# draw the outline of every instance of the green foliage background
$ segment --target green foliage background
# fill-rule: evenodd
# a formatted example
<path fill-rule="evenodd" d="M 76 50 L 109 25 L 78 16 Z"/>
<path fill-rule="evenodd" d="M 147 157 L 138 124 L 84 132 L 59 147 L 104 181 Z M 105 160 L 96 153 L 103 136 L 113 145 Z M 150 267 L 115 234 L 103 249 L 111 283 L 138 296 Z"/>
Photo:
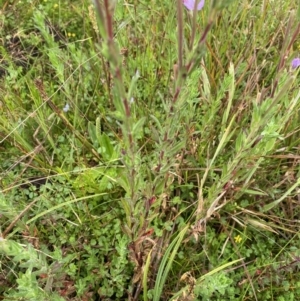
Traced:
<path fill-rule="evenodd" d="M 299 15 L 296 1 L 206 1 L 205 8 L 194 15 L 179 5 L 179 1 L 109 1 L 102 1 L 95 7 L 88 1 L 20 1 L 6 0 L 0 13 L 0 75 L 0 152 L 0 187 L 0 295 L 2 300 L 264 300 L 298 300 L 300 296 L 299 260 L 299 155 L 299 71 L 291 68 L 290 63 L 299 53 Z M 114 36 L 109 36 L 110 25 Z"/>

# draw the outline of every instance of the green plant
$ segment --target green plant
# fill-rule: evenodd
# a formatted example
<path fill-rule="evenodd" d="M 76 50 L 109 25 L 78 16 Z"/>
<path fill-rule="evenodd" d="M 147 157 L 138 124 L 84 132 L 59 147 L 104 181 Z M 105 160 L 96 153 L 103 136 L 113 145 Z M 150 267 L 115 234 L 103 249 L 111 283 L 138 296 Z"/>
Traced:
<path fill-rule="evenodd" d="M 49 1 L 6 1 L 2 13 L 0 31 L 4 42 L 1 48 L 0 111 L 0 173 L 1 196 L 0 200 L 1 238 L 0 295 L 19 300 L 164 300 L 186 300 L 198 298 L 205 300 L 299 300 L 298 208 L 299 166 L 299 92 L 298 68 L 291 64 L 297 56 L 299 25 L 295 1 L 226 1 L 206 2 L 202 10 L 194 12 L 182 5 L 182 1 L 95 1 L 95 6 L 84 0 L 59 2 Z"/>

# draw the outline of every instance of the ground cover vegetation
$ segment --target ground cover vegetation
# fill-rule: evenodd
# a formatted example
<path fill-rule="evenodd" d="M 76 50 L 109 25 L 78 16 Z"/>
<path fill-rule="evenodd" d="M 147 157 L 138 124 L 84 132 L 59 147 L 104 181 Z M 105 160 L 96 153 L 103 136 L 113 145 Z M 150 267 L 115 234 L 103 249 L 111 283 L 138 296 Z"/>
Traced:
<path fill-rule="evenodd" d="M 0 12 L 0 151 L 0 221 L 0 300 L 182 300 L 300 300 L 300 196 L 299 55 L 300 15 L 296 0 L 210 1 L 152 0 L 111 1 L 5 0 Z"/>

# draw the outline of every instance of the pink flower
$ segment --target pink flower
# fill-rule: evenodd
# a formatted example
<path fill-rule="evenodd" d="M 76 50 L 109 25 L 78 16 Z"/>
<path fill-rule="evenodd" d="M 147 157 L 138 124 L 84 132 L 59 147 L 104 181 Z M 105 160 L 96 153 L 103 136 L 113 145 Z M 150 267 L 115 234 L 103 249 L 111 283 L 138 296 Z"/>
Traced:
<path fill-rule="evenodd" d="M 191 11 L 194 10 L 195 4 L 196 1 L 197 1 L 198 4 L 196 8 L 198 11 L 202 9 L 204 5 L 205 0 L 188 0 L 183 0 L 183 3 L 186 8 Z"/>

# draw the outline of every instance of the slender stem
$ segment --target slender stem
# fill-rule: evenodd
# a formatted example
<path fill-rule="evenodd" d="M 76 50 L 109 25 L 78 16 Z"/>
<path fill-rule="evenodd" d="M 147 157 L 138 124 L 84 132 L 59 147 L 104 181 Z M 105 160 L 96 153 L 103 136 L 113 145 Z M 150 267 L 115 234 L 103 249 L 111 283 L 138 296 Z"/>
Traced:
<path fill-rule="evenodd" d="M 109 40 L 113 40 L 113 25 L 111 12 L 109 6 L 109 0 L 104 0 L 104 4 L 106 17 L 107 27 L 108 36 Z"/>
<path fill-rule="evenodd" d="M 177 0 L 177 12 L 178 30 L 178 68 L 179 70 L 178 77 L 180 77 L 181 69 L 182 71 L 183 61 L 183 17 L 182 2 L 181 0 Z"/>

